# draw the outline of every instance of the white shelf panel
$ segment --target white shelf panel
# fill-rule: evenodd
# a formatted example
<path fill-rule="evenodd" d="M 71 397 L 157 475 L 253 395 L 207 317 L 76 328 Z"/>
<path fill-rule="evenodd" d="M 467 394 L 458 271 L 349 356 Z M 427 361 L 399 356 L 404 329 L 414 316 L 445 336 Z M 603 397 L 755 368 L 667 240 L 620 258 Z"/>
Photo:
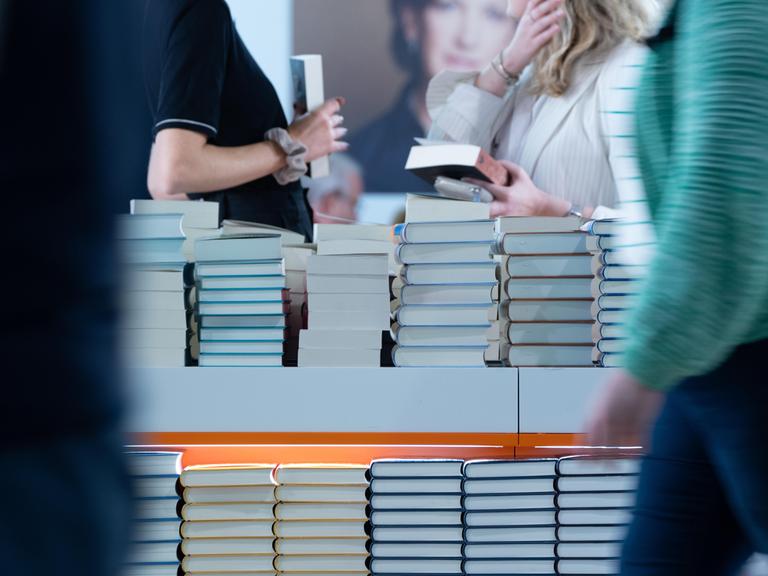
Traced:
<path fill-rule="evenodd" d="M 516 369 L 319 369 L 299 368 L 231 369 L 199 368 L 167 369 L 158 368 L 129 370 L 129 382 L 134 406 L 129 416 L 129 431 L 138 433 L 187 432 L 343 432 L 488 433 L 514 434 L 518 432 L 518 393 Z"/>
<path fill-rule="evenodd" d="M 596 393 L 612 374 L 616 373 L 617 369 L 597 368 L 519 368 L 520 433 L 579 433 L 583 430 Z"/>

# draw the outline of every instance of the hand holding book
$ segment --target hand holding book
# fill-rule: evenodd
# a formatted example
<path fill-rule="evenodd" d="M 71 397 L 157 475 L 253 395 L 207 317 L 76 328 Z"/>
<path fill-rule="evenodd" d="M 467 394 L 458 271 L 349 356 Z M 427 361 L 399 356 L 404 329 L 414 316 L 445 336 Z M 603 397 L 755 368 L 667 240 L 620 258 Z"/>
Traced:
<path fill-rule="evenodd" d="M 306 158 L 309 162 L 336 152 L 342 152 L 348 149 L 348 144 L 340 140 L 346 135 L 347 129 L 342 126 L 344 119 L 339 113 L 341 108 L 345 103 L 345 98 L 338 97 L 326 101 L 323 105 L 312 112 L 300 117 L 292 123 L 288 131 L 293 139 L 298 140 L 308 148 Z"/>

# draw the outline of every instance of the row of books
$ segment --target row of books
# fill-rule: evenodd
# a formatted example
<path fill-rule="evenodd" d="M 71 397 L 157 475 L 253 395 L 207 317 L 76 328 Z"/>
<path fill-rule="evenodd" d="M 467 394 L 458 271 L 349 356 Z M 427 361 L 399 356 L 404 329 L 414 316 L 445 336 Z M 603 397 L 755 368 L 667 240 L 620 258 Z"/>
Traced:
<path fill-rule="evenodd" d="M 151 533 L 142 527 L 130 563 L 131 576 L 164 576 L 176 573 L 179 563 L 186 574 L 270 573 L 421 574 L 615 574 L 620 547 L 633 504 L 638 470 L 637 459 L 568 458 L 536 460 L 377 460 L 368 465 L 220 465 L 187 467 L 179 477 L 177 453 L 145 454 L 131 454 L 137 490 L 144 503 L 142 524 L 151 526 Z"/>

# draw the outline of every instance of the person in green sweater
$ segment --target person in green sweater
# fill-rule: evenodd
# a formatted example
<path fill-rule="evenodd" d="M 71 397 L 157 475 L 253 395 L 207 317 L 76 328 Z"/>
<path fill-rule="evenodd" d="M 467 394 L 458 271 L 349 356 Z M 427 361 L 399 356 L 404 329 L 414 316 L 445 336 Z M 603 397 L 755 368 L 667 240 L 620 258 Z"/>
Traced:
<path fill-rule="evenodd" d="M 649 41 L 651 52 L 636 99 L 637 152 L 658 241 L 643 293 L 627 325 L 628 343 L 623 371 L 606 384 L 587 427 L 592 445 L 632 445 L 650 440 L 640 475 L 636 511 L 622 554 L 621 575 L 701 575 L 734 573 L 753 551 L 768 553 L 768 376 L 764 367 L 768 356 L 768 0 L 677 0 L 657 36 Z"/>

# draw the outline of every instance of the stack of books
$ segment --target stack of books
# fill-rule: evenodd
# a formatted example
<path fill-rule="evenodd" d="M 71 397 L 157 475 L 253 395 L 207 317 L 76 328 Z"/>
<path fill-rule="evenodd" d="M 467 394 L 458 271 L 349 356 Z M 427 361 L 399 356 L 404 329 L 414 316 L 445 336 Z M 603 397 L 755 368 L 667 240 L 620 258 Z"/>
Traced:
<path fill-rule="evenodd" d="M 555 574 L 556 516 L 554 487 L 557 459 L 498 461 L 483 460 L 467 462 L 464 469 L 464 520 L 466 541 L 464 571 L 466 575 L 497 574 Z"/>
<path fill-rule="evenodd" d="M 181 464 L 181 454 L 174 452 L 127 452 L 128 465 L 135 496 L 134 507 L 135 520 L 132 527 L 132 545 L 127 566 L 125 572 L 126 576 L 176 576 L 179 566 L 179 546 L 181 542 L 179 510 L 181 502 L 177 493 L 177 485 Z"/>
<path fill-rule="evenodd" d="M 186 574 L 208 573 L 213 574 L 257 573 L 274 574 L 274 537 L 273 533 L 275 497 L 275 487 L 272 476 L 274 465 L 212 465 L 208 466 L 192 466 L 185 469 L 181 476 L 184 504 L 182 511 L 184 522 L 181 527 L 183 560 L 182 567 Z"/>
<path fill-rule="evenodd" d="M 379 367 L 381 358 L 382 332 L 388 329 L 390 308 L 388 273 L 388 257 L 383 254 L 318 255 L 309 256 L 307 268 L 308 310 L 308 330 L 301 330 L 298 357 L 300 367 Z"/>
<path fill-rule="evenodd" d="M 285 277 L 280 234 L 253 234 L 201 239 L 195 245 L 196 275 L 198 286 L 197 318 L 200 329 L 200 366 L 235 367 L 281 367 L 289 301 Z"/>
<path fill-rule="evenodd" d="M 121 346 L 126 364 L 147 367 L 182 367 L 186 365 L 188 344 L 188 320 L 184 273 L 186 261 L 183 249 L 185 238 L 182 228 L 183 218 L 181 214 L 120 215 L 117 223 L 118 247 L 123 264 L 120 300 L 122 315 L 120 329 Z"/>
<path fill-rule="evenodd" d="M 497 267 L 491 253 L 495 235 L 493 220 L 479 220 L 411 221 L 412 217 L 428 218 L 420 206 L 426 199 L 433 204 L 431 217 L 436 218 L 455 216 L 454 206 L 474 208 L 472 203 L 409 197 L 407 222 L 394 230 L 398 241 L 396 256 L 402 267 L 399 278 L 393 285 L 395 300 L 392 334 L 397 344 L 392 354 L 395 366 L 470 367 L 484 367 L 491 342 L 498 340 L 497 308 L 498 294 Z"/>
<path fill-rule="evenodd" d="M 370 467 L 371 485 L 370 492 L 371 574 L 421 575 L 425 574 L 462 575 L 462 513 L 461 500 L 462 478 L 462 460 L 377 460 Z"/>
<path fill-rule="evenodd" d="M 619 574 L 619 561 L 621 545 L 624 538 L 634 504 L 640 461 L 634 458 L 603 459 L 587 457 L 567 457 L 559 460 L 557 467 L 556 496 L 558 528 L 557 574 Z"/>
<path fill-rule="evenodd" d="M 587 235 L 579 230 L 580 220 L 575 217 L 520 217 L 499 219 L 497 224 L 498 252 L 503 255 L 502 260 L 500 317 L 503 323 L 502 358 L 508 365 L 522 367 L 541 366 L 592 366 L 592 279 L 591 256 L 587 249 Z"/>
<path fill-rule="evenodd" d="M 366 475 L 367 467 L 352 465 L 319 465 L 280 465 L 276 471 L 277 495 L 275 534 L 277 534 L 275 568 L 281 573 L 340 573 L 363 576 L 368 573 L 367 562 L 368 553 L 365 529 L 368 481 Z"/>
<path fill-rule="evenodd" d="M 594 346 L 593 355 L 594 363 L 602 367 L 621 367 L 626 340 L 623 326 L 626 317 L 640 293 L 641 281 L 646 271 L 645 258 L 633 258 L 632 250 L 644 248 L 645 243 L 634 247 L 626 246 L 625 234 L 628 228 L 640 228 L 649 230 L 636 230 L 642 234 L 650 233 L 649 240 L 640 240 L 651 245 L 653 236 L 649 226 L 637 226 L 618 220 L 591 221 L 586 227 L 589 234 L 587 246 L 593 256 L 592 269 L 595 276 L 592 288 L 594 299 L 592 313 L 595 321 L 593 335 Z"/>
<path fill-rule="evenodd" d="M 372 224 L 315 224 L 313 231 L 313 242 L 317 247 L 317 254 L 322 255 L 383 254 L 387 255 L 390 273 L 395 270 L 395 246 L 392 240 L 391 226 Z"/>

